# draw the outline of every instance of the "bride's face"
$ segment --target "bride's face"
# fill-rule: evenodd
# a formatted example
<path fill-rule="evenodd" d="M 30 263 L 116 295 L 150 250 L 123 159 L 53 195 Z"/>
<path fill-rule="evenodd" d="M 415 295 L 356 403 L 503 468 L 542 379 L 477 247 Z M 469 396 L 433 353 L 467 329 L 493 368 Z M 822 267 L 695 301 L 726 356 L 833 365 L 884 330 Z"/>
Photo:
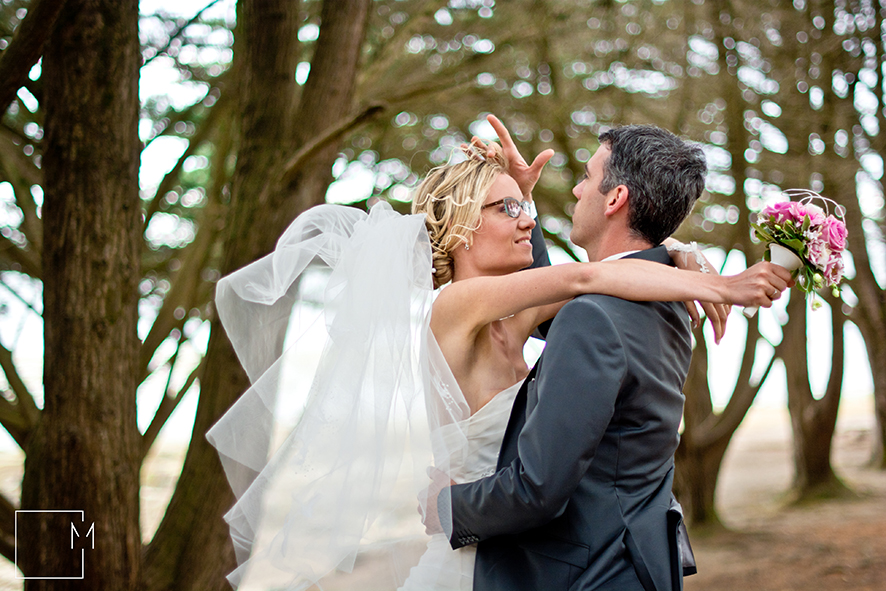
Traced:
<path fill-rule="evenodd" d="M 484 203 L 479 227 L 471 236 L 470 250 L 458 249 L 461 261 L 456 263 L 456 270 L 461 265 L 469 267 L 474 271 L 470 275 L 499 275 L 517 271 L 529 266 L 533 261 L 530 237 L 536 222 L 520 208 L 518 217 L 514 218 L 509 216 L 503 200 L 508 197 L 522 203 L 523 199 L 520 189 L 513 178 L 505 174 L 500 174 L 492 185 Z"/>

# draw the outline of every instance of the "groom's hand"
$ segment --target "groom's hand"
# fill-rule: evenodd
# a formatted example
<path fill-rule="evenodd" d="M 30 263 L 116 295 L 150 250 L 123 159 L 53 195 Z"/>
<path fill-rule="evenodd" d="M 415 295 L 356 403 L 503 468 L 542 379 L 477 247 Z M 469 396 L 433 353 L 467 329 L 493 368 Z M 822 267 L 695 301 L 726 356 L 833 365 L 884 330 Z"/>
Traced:
<path fill-rule="evenodd" d="M 440 521 L 438 513 L 438 500 L 440 492 L 444 489 L 456 483 L 450 479 L 446 473 L 436 468 L 432 467 L 428 469 L 428 474 L 431 479 L 431 483 L 428 488 L 422 490 L 418 495 L 419 505 L 417 509 L 422 518 L 426 533 L 429 535 L 440 533 L 445 533 Z"/>

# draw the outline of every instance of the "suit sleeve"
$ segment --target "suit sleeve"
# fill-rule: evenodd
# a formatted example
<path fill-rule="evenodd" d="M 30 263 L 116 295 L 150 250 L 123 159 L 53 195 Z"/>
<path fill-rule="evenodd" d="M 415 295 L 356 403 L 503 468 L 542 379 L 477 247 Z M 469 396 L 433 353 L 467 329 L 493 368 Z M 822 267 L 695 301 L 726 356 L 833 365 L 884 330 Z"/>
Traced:
<path fill-rule="evenodd" d="M 531 233 L 531 241 L 533 252 L 533 263 L 527 268 L 537 268 L 549 266 L 551 265 L 547 249 L 547 245 L 544 239 L 540 221 L 537 217 L 535 220 L 536 224 Z M 545 340 L 549 332 L 552 320 L 547 320 L 535 329 L 532 336 L 541 340 Z"/>
<path fill-rule="evenodd" d="M 568 303 L 554 320 L 536 382 L 527 384 L 528 388 L 537 388 L 537 404 L 530 414 L 519 436 L 517 458 L 494 475 L 475 482 L 451 486 L 451 505 L 441 508 L 442 515 L 449 513 L 452 519 L 451 543 L 454 548 L 499 535 L 514 534 L 543 525 L 563 513 L 570 498 L 588 469 L 615 410 L 616 400 L 626 373 L 625 352 L 618 331 L 601 304 L 607 296 L 585 296 Z"/>
<path fill-rule="evenodd" d="M 533 258 L 533 263 L 527 268 L 533 268 L 551 266 L 546 243 L 544 239 L 540 221 L 537 217 L 535 220 L 536 224 L 531 233 L 531 239 Z"/>

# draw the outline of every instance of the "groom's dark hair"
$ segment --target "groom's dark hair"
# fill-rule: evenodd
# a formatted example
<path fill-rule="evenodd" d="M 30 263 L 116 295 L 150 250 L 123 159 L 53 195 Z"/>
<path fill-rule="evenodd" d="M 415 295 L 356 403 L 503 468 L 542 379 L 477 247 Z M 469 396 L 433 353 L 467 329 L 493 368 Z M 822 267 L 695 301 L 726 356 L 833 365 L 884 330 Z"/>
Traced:
<path fill-rule="evenodd" d="M 610 129 L 599 136 L 600 145 L 608 145 L 611 153 L 604 167 L 604 177 L 599 186 L 600 192 L 607 193 L 620 184 L 628 187 L 629 228 L 636 235 L 654 245 L 658 245 L 675 231 L 691 211 L 705 186 L 706 165 L 704 155 L 700 147 L 685 141 L 666 130 L 650 125 L 630 125 Z"/>

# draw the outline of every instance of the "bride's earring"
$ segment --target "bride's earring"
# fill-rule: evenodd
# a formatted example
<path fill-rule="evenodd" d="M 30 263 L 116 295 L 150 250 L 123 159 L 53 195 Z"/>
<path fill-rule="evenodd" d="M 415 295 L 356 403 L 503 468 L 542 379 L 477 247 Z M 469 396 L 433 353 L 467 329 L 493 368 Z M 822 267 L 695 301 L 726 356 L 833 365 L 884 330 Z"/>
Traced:
<path fill-rule="evenodd" d="M 464 246 L 464 248 L 466 251 L 470 249 L 470 247 L 468 243 L 465 243 Z"/>

